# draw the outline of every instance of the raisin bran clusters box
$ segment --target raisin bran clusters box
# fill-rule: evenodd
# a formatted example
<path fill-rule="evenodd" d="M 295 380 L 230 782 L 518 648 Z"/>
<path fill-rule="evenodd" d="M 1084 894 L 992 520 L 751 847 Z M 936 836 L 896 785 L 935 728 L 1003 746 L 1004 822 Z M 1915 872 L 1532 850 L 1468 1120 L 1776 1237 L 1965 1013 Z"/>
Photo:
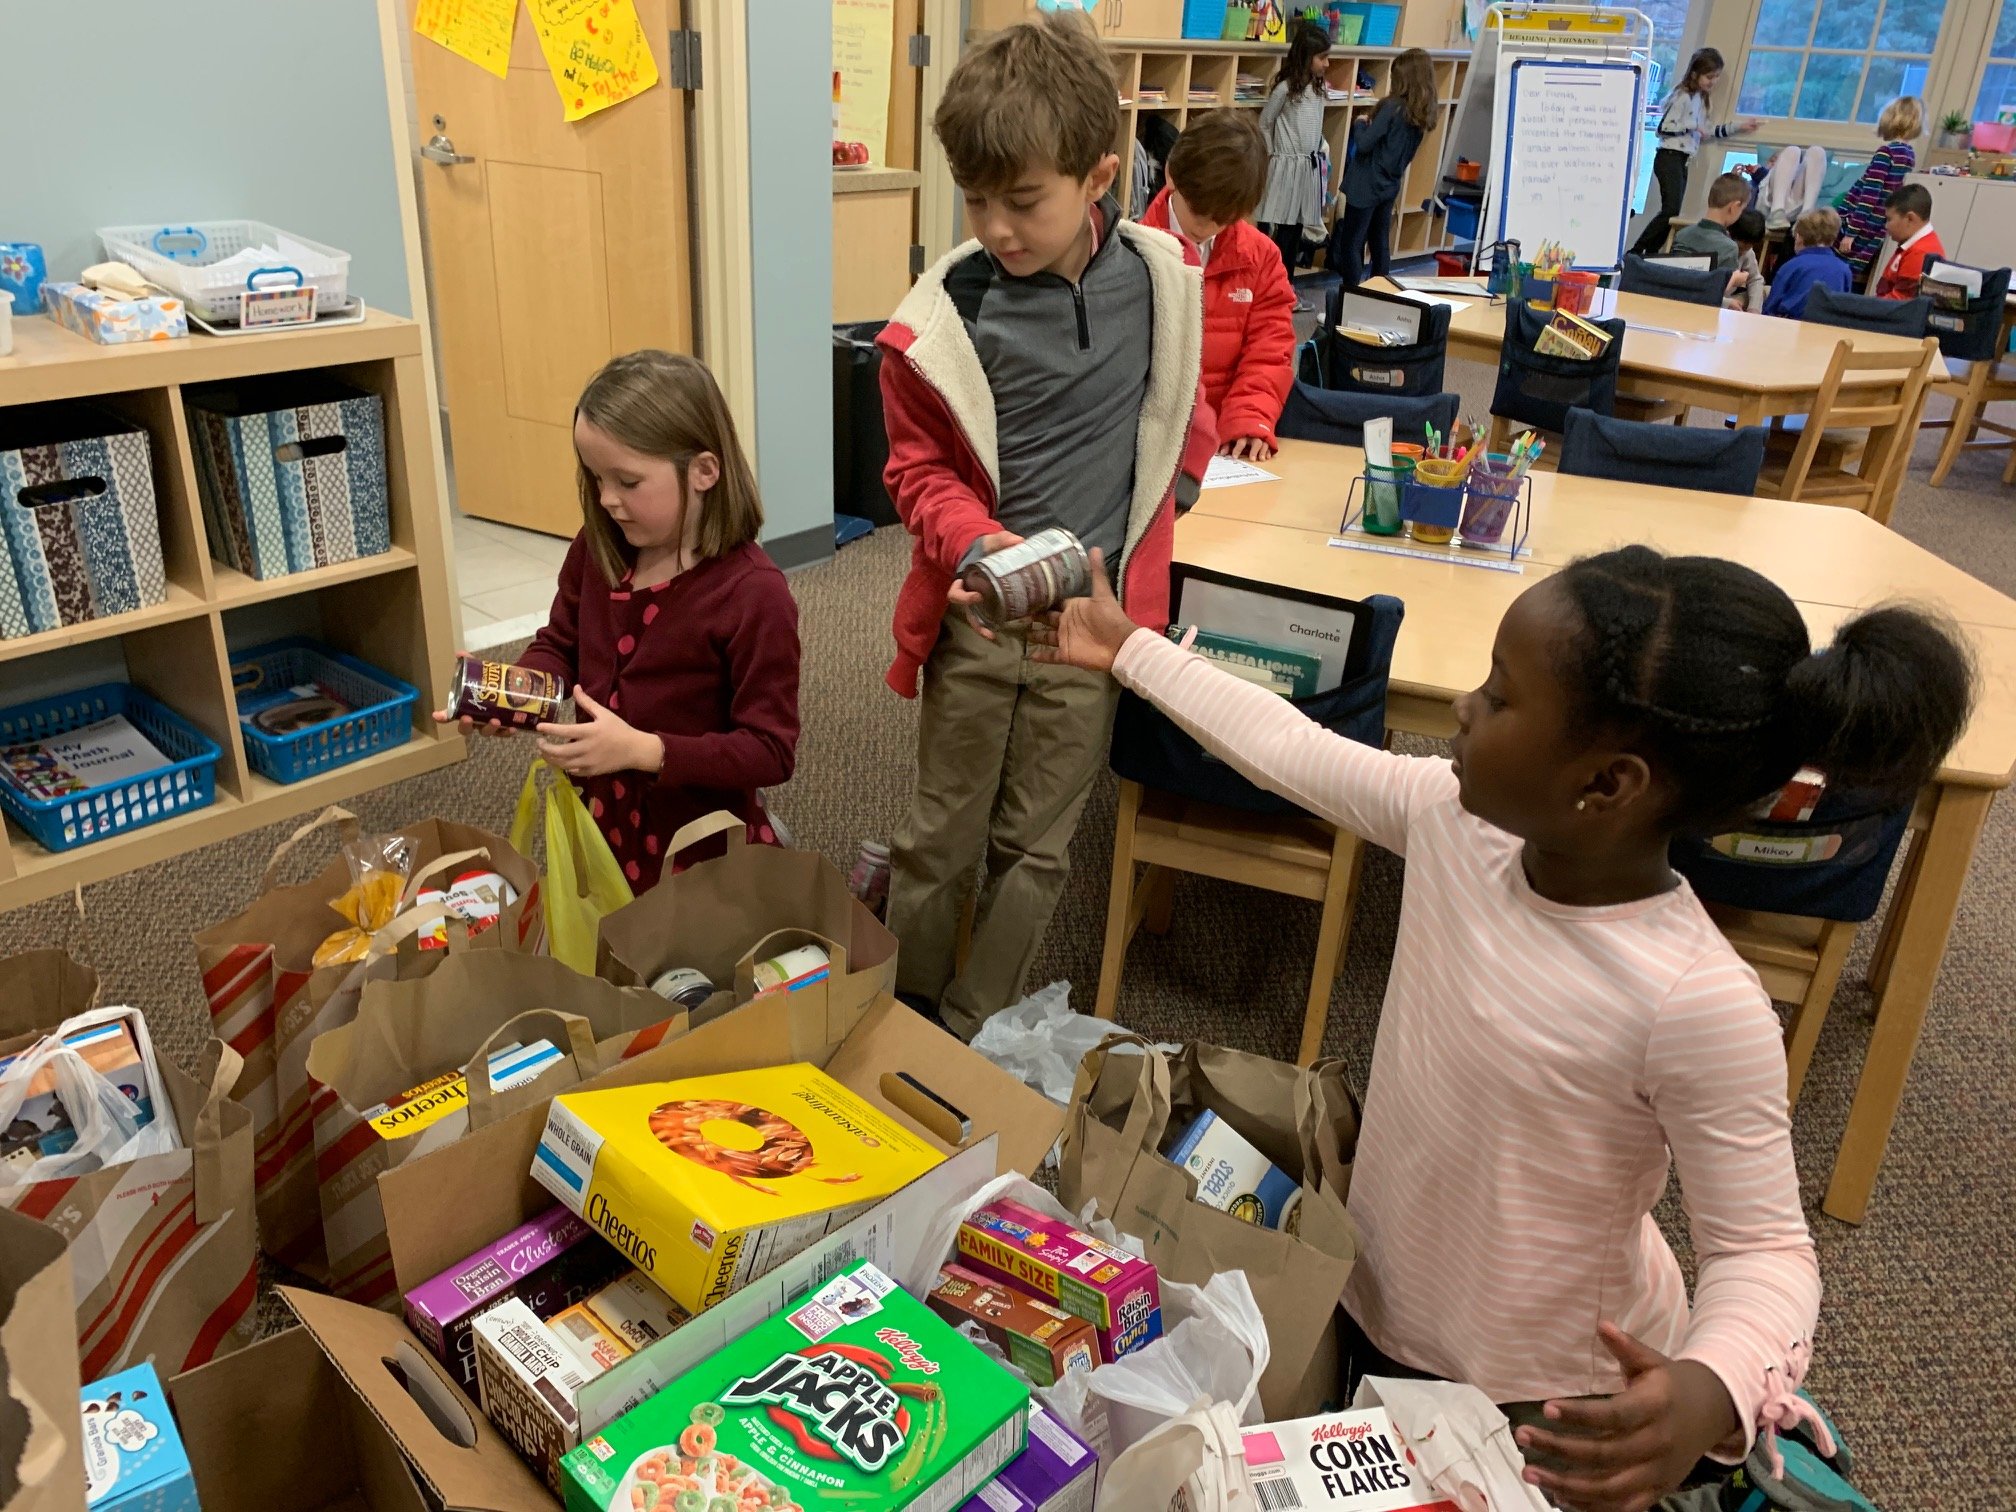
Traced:
<path fill-rule="evenodd" d="M 810 1064 L 799 1063 L 674 1081 L 563 1094 L 553 1099 L 530 1173 L 691 1314 L 703 1311 L 942 1161 L 941 1152 Z"/>
<path fill-rule="evenodd" d="M 1159 1281 L 1151 1263 L 1013 1201 L 999 1200 L 976 1211 L 961 1225 L 956 1242 L 962 1265 L 981 1276 L 1005 1282 L 1094 1324 L 1102 1361 L 1110 1363 L 1162 1336 Z"/>
<path fill-rule="evenodd" d="M 1028 1388 L 868 1262 L 860 1262 L 735 1340 L 566 1455 L 560 1470 L 568 1512 L 656 1512 L 686 1505 L 801 1509 L 947 1509 L 959 1506 L 1023 1450 L 1030 1398 Z"/>
<path fill-rule="evenodd" d="M 1382 1407 L 1262 1425 L 1245 1430 L 1243 1441 L 1248 1472 L 1260 1506 L 1266 1509 L 1324 1509 L 1328 1512 L 1460 1512 L 1455 1504 L 1434 1495 Z"/>

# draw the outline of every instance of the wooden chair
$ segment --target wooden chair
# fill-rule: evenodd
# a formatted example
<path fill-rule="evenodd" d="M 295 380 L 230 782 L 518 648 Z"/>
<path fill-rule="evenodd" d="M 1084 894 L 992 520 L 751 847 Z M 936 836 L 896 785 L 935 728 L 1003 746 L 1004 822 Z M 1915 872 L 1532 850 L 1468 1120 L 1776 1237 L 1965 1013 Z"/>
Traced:
<path fill-rule="evenodd" d="M 1767 456 L 1757 492 L 1772 497 L 1850 506 L 1887 524 L 1924 401 L 1936 342 L 1929 336 L 1911 351 L 1860 352 L 1846 339 L 1837 344 L 1812 409 L 1790 455 Z M 1856 455 L 1830 462 L 1823 454 L 1823 440 L 1838 444 L 1841 430 L 1866 430 L 1867 438 Z"/>
<path fill-rule="evenodd" d="M 1321 1053 L 1332 987 L 1344 956 L 1357 899 L 1365 843 L 1351 832 L 1314 817 L 1262 815 L 1151 790 L 1125 779 L 1121 781 L 1109 904 L 1094 1015 L 1114 1018 L 1127 948 L 1144 921 L 1158 935 L 1170 927 L 1174 872 L 1194 873 L 1320 902 L 1322 913 L 1297 1062 L 1305 1066 Z"/>
<path fill-rule="evenodd" d="M 1795 1105 L 1858 928 L 1854 923 L 1758 912 L 1709 903 L 1708 911 L 1739 955 L 1754 968 L 1771 999 L 1796 1005 L 1786 1033 L 1788 1106 Z"/>

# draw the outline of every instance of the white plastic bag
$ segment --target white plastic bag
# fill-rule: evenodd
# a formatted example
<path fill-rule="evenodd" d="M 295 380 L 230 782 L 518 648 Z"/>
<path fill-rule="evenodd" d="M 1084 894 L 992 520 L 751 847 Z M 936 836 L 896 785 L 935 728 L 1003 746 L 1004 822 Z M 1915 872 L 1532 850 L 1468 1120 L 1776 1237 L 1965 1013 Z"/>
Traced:
<path fill-rule="evenodd" d="M 1414 1457 L 1415 1467 L 1433 1491 L 1465 1512 L 1545 1512 L 1548 1504 L 1535 1487 L 1524 1481 L 1525 1458 L 1513 1440 L 1511 1424 L 1495 1404 L 1477 1387 L 1460 1383 L 1367 1377 L 1360 1381 L 1352 1404 L 1354 1408 L 1384 1407 L 1393 1426 Z"/>
<path fill-rule="evenodd" d="M 1229 1403 L 1198 1403 L 1126 1450 L 1102 1469 L 1096 1506 L 1117 1511 L 1135 1508 L 1180 1508 L 1187 1512 L 1257 1512 L 1259 1507 L 1245 1463 L 1242 1425 Z"/>
<path fill-rule="evenodd" d="M 56 1093 L 77 1135 L 71 1149 L 17 1166 L 0 1166 L 0 1189 L 83 1175 L 181 1148 L 174 1109 L 161 1078 L 143 1015 L 127 1007 L 94 1009 L 70 1018 L 15 1058 L 0 1073 L 0 1129 L 13 1125 L 19 1115 L 31 1084 L 44 1069 L 53 1075 Z M 66 1045 L 65 1040 L 83 1030 L 123 1020 L 130 1029 L 138 1046 L 154 1116 L 145 1126 L 137 1125 L 138 1107 L 116 1085 L 93 1069 L 82 1054 Z"/>
<path fill-rule="evenodd" d="M 1055 982 L 985 1020 L 970 1046 L 1060 1106 L 1068 1106 L 1081 1059 L 1117 1028 L 1111 1021 L 1072 1011 L 1069 1004 L 1069 982 Z M 1177 1053 L 1180 1046 L 1164 1045 L 1156 1047 L 1169 1054 Z M 1134 1046 L 1122 1046 L 1119 1053 L 1140 1053 Z"/>

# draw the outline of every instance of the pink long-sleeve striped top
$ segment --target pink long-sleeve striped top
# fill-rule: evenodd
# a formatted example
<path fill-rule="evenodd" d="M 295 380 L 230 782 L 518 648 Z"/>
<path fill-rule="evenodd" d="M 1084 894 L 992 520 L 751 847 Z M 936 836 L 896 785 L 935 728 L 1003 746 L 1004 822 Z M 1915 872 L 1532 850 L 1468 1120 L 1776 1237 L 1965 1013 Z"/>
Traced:
<path fill-rule="evenodd" d="M 1397 942 L 1374 1051 L 1348 1205 L 1363 1242 L 1343 1301 L 1374 1344 L 1407 1365 L 1476 1385 L 1498 1402 L 1616 1392 L 1623 1382 L 1596 1329 L 1606 1319 L 1666 1354 L 1704 1362 L 1729 1389 L 1748 1445 L 1757 1426 L 1786 1420 L 1807 1356 L 1822 1288 L 1795 1181 L 1780 1026 L 1756 976 L 1730 949 L 1685 881 L 1659 896 L 1610 907 L 1567 907 L 1539 897 L 1524 877 L 1520 840 L 1464 811 L 1448 760 L 1393 755 L 1332 735 L 1273 694 L 1225 673 L 1148 631 L 1128 639 L 1114 673 L 1244 775 L 1405 858 L 1406 876 Z M 1699 1270 L 1692 1311 L 1678 1264 L 1650 1214 L 1667 1181 L 1670 1157 L 1678 1167 Z"/>

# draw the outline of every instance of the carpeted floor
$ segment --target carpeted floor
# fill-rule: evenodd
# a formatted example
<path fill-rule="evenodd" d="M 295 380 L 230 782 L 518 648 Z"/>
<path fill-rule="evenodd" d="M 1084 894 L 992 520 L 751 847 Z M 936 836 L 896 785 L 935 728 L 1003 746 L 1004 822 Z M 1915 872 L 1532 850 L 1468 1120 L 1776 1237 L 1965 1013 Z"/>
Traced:
<path fill-rule="evenodd" d="M 1800 1170 L 1828 1289 L 1811 1386 L 1840 1422 L 1857 1454 L 1863 1487 L 1887 1509 L 2007 1508 L 2016 1479 L 2016 1164 L 2009 1156 L 2016 1109 L 2016 1044 L 2006 1026 L 2016 947 L 2006 919 L 2016 903 L 2016 808 L 2004 802 L 1991 815 L 1867 1224 L 1851 1230 L 1817 1211 L 1869 1029 L 1870 997 L 1859 979 L 1872 931 L 1866 931 L 1820 1044 L 1795 1123 Z M 805 729 L 796 778 L 775 800 L 803 844 L 847 865 L 860 838 L 886 838 L 905 803 L 913 767 L 914 709 L 883 686 L 889 606 L 908 554 L 906 537 L 889 529 L 792 580 L 803 612 Z M 1316 906 L 1188 877 L 1178 884 L 1175 928 L 1164 938 L 1143 937 L 1129 954 L 1119 1018 L 1159 1039 L 1203 1038 L 1281 1057 L 1293 1055 L 1317 924 Z M 192 1058 L 204 1028 L 189 935 L 246 902 L 282 829 L 278 827 L 93 887 L 85 936 L 80 940 L 66 899 L 0 915 L 0 955 L 35 945 L 70 943 L 105 974 L 109 999 L 146 1005 L 160 1041 L 181 1060 Z M 2016 496 L 1999 485 L 2000 455 L 1963 459 L 1944 490 L 1929 488 L 1930 441 L 1920 450 L 1895 512 L 1896 528 L 2006 592 L 2016 593 Z M 1346 1057 L 1363 1080 L 1396 925 L 1402 866 L 1375 849 L 1330 1018 L 1326 1050 Z M 445 815 L 502 830 L 523 773 L 524 747 L 483 741 L 465 764 L 364 796 L 353 806 L 369 826 Z M 1031 984 L 1065 978 L 1088 1001 L 1098 970 L 1114 809 L 1111 779 L 1097 788 L 1073 848 L 1074 872 Z M 1489 370 L 1452 361 L 1451 381 L 1480 414 L 1488 405 Z M 1684 1216 L 1671 1200 L 1661 1216 L 1685 1255 Z"/>

